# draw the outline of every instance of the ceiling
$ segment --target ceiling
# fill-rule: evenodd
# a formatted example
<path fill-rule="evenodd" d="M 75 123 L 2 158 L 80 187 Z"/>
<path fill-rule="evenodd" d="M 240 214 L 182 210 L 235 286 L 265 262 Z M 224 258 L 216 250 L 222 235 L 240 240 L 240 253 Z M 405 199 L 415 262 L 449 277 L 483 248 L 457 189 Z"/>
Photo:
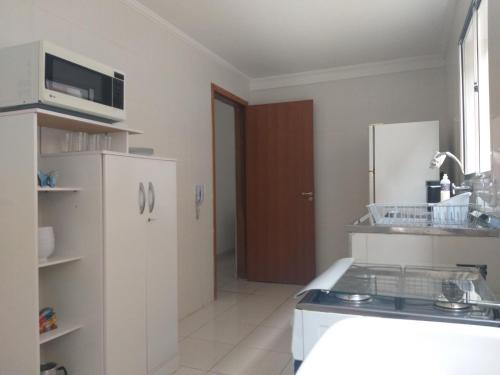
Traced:
<path fill-rule="evenodd" d="M 412 57 L 444 54 L 457 0 L 251 0 L 138 0 L 143 4 L 174 25 L 179 29 L 224 59 L 251 78 L 265 77 Z"/>

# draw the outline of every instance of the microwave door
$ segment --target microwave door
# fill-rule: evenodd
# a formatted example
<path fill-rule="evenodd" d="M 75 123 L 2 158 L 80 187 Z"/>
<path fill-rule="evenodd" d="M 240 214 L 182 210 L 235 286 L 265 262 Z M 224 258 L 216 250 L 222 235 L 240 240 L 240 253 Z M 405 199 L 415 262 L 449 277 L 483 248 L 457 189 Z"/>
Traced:
<path fill-rule="evenodd" d="M 113 82 L 113 78 L 109 76 L 47 53 L 45 59 L 45 89 L 84 100 L 108 106 L 112 106 L 113 98 L 112 92 Z"/>

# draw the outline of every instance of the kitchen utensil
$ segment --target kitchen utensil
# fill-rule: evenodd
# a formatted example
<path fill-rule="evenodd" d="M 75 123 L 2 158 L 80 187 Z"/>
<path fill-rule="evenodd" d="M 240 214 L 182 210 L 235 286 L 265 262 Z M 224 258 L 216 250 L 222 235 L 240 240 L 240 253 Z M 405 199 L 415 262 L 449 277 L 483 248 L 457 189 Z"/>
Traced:
<path fill-rule="evenodd" d="M 38 255 L 39 261 L 47 261 L 47 258 L 51 256 L 55 249 L 55 239 L 53 227 L 40 227 L 38 230 Z"/>
<path fill-rule="evenodd" d="M 58 375 L 58 371 L 59 372 L 63 371 L 64 375 L 68 375 L 68 373 L 64 366 L 59 366 L 58 368 L 58 364 L 54 362 L 49 362 L 40 365 L 40 375 Z"/>
<path fill-rule="evenodd" d="M 442 291 L 445 298 L 450 302 L 458 302 L 462 300 L 464 295 L 464 292 L 455 282 L 444 280 L 442 282 Z"/>

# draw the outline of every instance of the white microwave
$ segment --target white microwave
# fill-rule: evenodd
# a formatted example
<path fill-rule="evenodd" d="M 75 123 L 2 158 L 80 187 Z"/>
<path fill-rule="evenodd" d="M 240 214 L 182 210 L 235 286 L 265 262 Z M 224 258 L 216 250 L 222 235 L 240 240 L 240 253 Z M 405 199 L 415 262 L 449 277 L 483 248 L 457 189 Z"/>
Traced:
<path fill-rule="evenodd" d="M 125 78 L 124 73 L 80 55 L 66 50 L 46 41 L 40 41 L 27 44 L 0 49 L 0 110 L 6 110 L 38 106 L 64 109 L 71 112 L 76 112 L 115 122 L 125 120 Z"/>

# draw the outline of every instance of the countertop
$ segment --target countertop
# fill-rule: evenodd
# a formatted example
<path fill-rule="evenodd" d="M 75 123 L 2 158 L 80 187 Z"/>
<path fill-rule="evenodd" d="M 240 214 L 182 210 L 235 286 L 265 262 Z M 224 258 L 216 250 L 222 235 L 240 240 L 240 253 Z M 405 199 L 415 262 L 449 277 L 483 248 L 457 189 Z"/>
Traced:
<path fill-rule="evenodd" d="M 402 226 L 372 225 L 368 214 L 357 220 L 352 224 L 346 226 L 347 231 L 350 233 L 370 233 L 393 234 L 431 235 L 432 236 L 455 236 L 478 237 L 500 237 L 500 230 L 496 228 L 486 228 L 477 226 L 465 227 L 445 227 L 423 226 Z"/>

